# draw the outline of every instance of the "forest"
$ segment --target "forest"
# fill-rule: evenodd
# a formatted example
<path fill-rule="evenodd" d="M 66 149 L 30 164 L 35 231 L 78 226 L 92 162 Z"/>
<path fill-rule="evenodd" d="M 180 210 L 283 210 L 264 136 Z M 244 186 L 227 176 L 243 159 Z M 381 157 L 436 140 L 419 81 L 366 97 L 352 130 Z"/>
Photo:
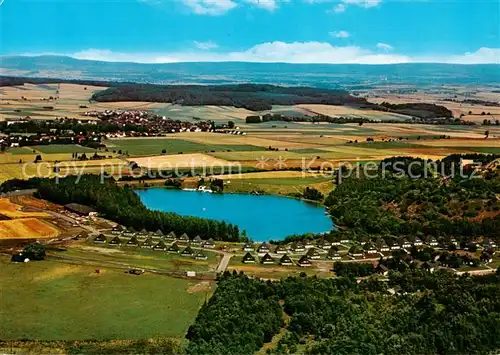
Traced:
<path fill-rule="evenodd" d="M 500 202 L 497 197 L 500 192 L 500 176 L 494 175 L 476 176 L 466 171 L 463 176 L 443 176 L 430 165 L 424 165 L 424 161 L 407 157 L 399 157 L 380 162 L 379 171 L 371 172 L 373 177 L 361 176 L 354 176 L 342 178 L 336 189 L 324 200 L 335 224 L 348 233 L 351 240 L 365 241 L 369 237 L 397 238 L 418 236 L 424 240 L 432 237 L 445 238 L 456 237 L 460 242 L 473 240 L 480 236 L 497 238 L 500 227 Z M 459 164 L 460 158 L 468 156 L 454 155 L 444 159 L 443 166 L 444 174 L 455 163 Z M 492 159 L 496 156 L 484 156 L 485 162 Z M 398 172 L 394 168 L 399 161 Z M 410 177 L 410 171 L 417 176 Z M 420 163 L 412 165 L 412 162 Z"/>
<path fill-rule="evenodd" d="M 122 85 L 94 93 L 91 99 L 100 102 L 133 101 L 165 102 L 190 106 L 212 105 L 225 106 L 232 106 L 257 111 L 270 110 L 275 105 L 318 104 L 341 105 L 347 104 L 356 105 L 370 105 L 365 99 L 352 96 L 346 91 L 342 90 L 301 87 L 281 87 L 272 85 L 250 84 L 226 85 L 210 85 L 206 86 L 192 85 L 163 85 L 136 84 L 132 85 Z"/>
<path fill-rule="evenodd" d="M 198 235 L 205 239 L 211 238 L 218 240 L 235 242 L 240 241 L 247 241 L 246 237 L 241 237 L 238 226 L 214 220 L 179 215 L 174 213 L 170 213 L 148 210 L 132 189 L 119 187 L 112 179 L 105 179 L 101 181 L 101 176 L 91 175 L 84 175 L 79 177 L 75 176 L 60 178 L 57 182 L 53 179 L 38 180 L 38 197 L 63 205 L 70 203 L 77 203 L 93 207 L 103 216 L 128 227 L 132 227 L 136 230 L 145 229 L 149 231 L 155 231 L 159 229 L 166 233 L 173 231 L 178 235 L 185 233 L 192 237 Z"/>
<path fill-rule="evenodd" d="M 214 295 L 201 309 L 195 322 L 189 329 L 187 337 L 190 341 L 187 347 L 187 354 L 252 354 L 282 329 L 286 328 L 277 345 L 268 349 L 268 354 L 293 354 L 299 351 L 308 354 L 416 354 L 489 354 L 500 349 L 500 268 L 496 273 L 486 276 L 458 276 L 446 271 L 431 273 L 419 270 L 409 270 L 402 273 L 391 270 L 388 282 L 380 282 L 372 277 L 358 282 L 352 277 L 325 279 L 313 277 L 292 277 L 276 282 L 251 279 L 242 274 L 226 272 L 220 279 Z"/>

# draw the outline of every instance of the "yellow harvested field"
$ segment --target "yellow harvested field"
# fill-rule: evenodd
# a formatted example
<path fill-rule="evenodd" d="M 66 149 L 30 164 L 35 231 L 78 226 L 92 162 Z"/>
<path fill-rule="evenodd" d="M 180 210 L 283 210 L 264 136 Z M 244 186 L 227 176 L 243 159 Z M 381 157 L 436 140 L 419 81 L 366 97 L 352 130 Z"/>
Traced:
<path fill-rule="evenodd" d="M 0 240 L 17 239 L 48 239 L 57 237 L 59 234 L 58 230 L 54 227 L 43 221 L 33 218 L 22 218 L 12 220 L 0 221 Z"/>
<path fill-rule="evenodd" d="M 187 168 L 221 166 L 228 166 L 232 164 L 226 160 L 216 158 L 206 154 L 197 153 L 195 154 L 182 154 L 174 155 L 156 156 L 137 158 L 133 159 L 141 168 L 156 168 L 168 170 L 178 168 Z"/>
<path fill-rule="evenodd" d="M 28 163 L 24 164 L 0 164 L 0 183 L 10 179 L 18 178 L 19 179 L 28 179 L 34 177 L 51 177 L 54 175 L 50 164 L 46 163 L 34 164 L 36 163 Z"/>
<path fill-rule="evenodd" d="M 49 214 L 42 212 L 22 212 L 22 206 L 16 204 L 12 202 L 6 198 L 0 198 L 0 214 L 6 217 L 11 218 L 23 218 L 38 217 L 42 218 L 51 216 Z"/>

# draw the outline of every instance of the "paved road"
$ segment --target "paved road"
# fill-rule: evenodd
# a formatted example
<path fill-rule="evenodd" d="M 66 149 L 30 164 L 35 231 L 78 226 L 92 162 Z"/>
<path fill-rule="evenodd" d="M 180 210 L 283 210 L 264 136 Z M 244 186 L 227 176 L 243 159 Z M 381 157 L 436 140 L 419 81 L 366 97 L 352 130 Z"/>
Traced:
<path fill-rule="evenodd" d="M 231 258 L 233 255 L 229 253 L 223 253 L 223 256 L 216 269 L 216 272 L 219 273 L 224 272 L 227 268 Z"/>

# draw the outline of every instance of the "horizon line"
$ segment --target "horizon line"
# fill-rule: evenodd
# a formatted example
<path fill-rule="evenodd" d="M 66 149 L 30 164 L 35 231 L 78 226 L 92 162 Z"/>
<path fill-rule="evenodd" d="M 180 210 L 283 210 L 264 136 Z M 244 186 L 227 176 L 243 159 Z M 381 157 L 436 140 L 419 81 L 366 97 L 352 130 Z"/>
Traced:
<path fill-rule="evenodd" d="M 40 58 L 44 57 L 65 58 L 72 59 L 77 61 L 88 62 L 118 63 L 125 64 L 156 65 L 183 64 L 193 64 L 204 63 L 208 64 L 225 63 L 259 64 L 276 64 L 299 65 L 322 65 L 337 66 L 344 65 L 367 66 L 385 66 L 408 65 L 423 65 L 421 64 L 434 65 L 461 66 L 500 66 L 500 63 L 451 63 L 436 61 L 415 61 L 395 63 L 362 63 L 346 62 L 342 63 L 314 62 L 301 63 L 281 61 L 233 61 L 229 60 L 209 61 L 188 61 L 154 62 L 127 61 L 96 59 L 78 58 L 70 55 L 58 54 L 27 54 L 1 55 L 0 53 L 0 61 L 5 58 L 15 59 L 16 58 Z"/>

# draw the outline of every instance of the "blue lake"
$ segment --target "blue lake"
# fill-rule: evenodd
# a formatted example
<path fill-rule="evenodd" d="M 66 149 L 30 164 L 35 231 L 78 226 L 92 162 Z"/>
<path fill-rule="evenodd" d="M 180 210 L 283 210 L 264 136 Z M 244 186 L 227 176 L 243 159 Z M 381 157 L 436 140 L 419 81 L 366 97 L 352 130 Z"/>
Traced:
<path fill-rule="evenodd" d="M 271 239 L 278 240 L 290 235 L 296 234 L 328 232 L 333 226 L 331 219 L 325 213 L 325 209 L 321 206 L 290 198 L 265 195 L 261 196 L 246 194 L 216 194 L 159 188 L 144 189 L 135 191 L 149 209 L 176 213 L 188 216 L 194 216 L 213 219 L 238 225 L 241 231 L 246 230 L 248 236 L 255 241 L 267 241 Z"/>

